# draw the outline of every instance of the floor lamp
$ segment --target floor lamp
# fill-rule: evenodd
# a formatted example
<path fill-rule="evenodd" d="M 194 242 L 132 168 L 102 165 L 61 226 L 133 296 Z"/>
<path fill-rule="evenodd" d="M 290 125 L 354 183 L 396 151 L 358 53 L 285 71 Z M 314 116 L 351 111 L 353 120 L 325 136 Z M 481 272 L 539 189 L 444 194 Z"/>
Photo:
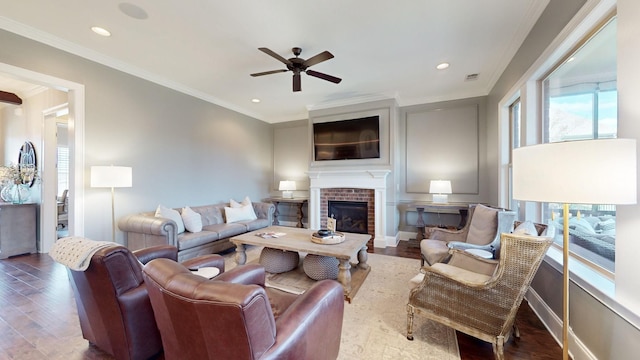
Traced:
<path fill-rule="evenodd" d="M 111 208 L 112 240 L 115 243 L 115 211 L 114 188 L 132 187 L 132 167 L 114 166 L 91 166 L 91 187 L 96 188 L 111 188 Z"/>
<path fill-rule="evenodd" d="M 569 237 L 569 204 L 604 204 L 623 205 L 636 203 L 637 176 L 636 169 L 636 139 L 597 139 L 543 144 L 523 147 L 513 150 L 512 176 L 513 188 L 513 198 L 516 200 L 555 203 L 563 203 L 563 334 L 562 338 L 563 359 L 569 359 L 568 333 L 569 325 Z"/>

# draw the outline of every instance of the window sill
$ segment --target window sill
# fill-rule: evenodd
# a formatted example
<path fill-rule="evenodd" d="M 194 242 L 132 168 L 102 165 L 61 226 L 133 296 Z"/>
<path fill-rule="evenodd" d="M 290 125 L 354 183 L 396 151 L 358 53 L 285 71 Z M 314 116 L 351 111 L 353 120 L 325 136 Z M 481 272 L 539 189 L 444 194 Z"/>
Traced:
<path fill-rule="evenodd" d="M 570 281 L 578 286 L 588 293 L 605 306 L 640 331 L 640 317 L 619 303 L 615 299 L 615 282 L 603 274 L 593 269 L 574 257 L 570 257 L 569 265 Z M 563 273 L 563 256 L 562 251 L 559 247 L 552 246 L 548 251 L 545 258 L 546 261 L 559 272 Z"/>

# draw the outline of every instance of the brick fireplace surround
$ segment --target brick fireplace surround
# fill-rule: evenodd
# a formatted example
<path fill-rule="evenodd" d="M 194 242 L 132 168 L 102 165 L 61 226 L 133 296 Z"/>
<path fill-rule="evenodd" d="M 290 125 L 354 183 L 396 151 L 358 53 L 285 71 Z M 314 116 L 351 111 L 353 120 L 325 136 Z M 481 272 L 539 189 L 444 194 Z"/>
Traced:
<path fill-rule="evenodd" d="M 311 170 L 309 174 L 310 182 L 309 211 L 309 228 L 315 230 L 326 226 L 328 200 L 330 196 L 342 197 L 330 200 L 360 201 L 367 201 L 369 206 L 368 231 L 372 236 L 374 247 L 387 247 L 386 234 L 386 178 L 391 170 Z M 359 200 L 365 197 L 367 200 Z"/>
<path fill-rule="evenodd" d="M 373 189 L 336 188 L 325 188 L 320 190 L 320 218 L 321 228 L 326 228 L 327 224 L 328 210 L 328 201 L 335 201 L 366 202 L 368 210 L 367 219 L 367 229 L 369 234 L 374 238 L 375 234 L 375 195 Z"/>

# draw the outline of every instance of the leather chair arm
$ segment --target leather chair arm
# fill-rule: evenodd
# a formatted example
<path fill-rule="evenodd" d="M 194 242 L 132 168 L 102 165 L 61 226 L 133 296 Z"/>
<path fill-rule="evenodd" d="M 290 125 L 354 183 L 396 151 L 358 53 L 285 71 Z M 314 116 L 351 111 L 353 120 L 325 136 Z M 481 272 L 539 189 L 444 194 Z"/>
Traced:
<path fill-rule="evenodd" d="M 143 265 L 154 259 L 159 258 L 165 258 L 177 261 L 178 250 L 175 246 L 169 245 L 159 245 L 132 251 L 132 252 L 138 259 Z"/>
<path fill-rule="evenodd" d="M 201 256 L 183 261 L 181 264 L 189 269 L 197 269 L 203 267 L 215 267 L 220 270 L 220 274 L 224 273 L 225 269 L 225 259 L 221 255 L 215 254 L 211 254 L 202 256 Z"/>
<path fill-rule="evenodd" d="M 214 281 L 222 281 L 239 284 L 249 285 L 253 284 L 258 285 L 264 287 L 265 283 L 265 271 L 263 266 L 255 264 L 249 265 L 244 265 L 236 267 L 214 278 Z"/>
<path fill-rule="evenodd" d="M 276 343 L 264 354 L 263 359 L 299 358 L 304 359 L 335 359 L 338 355 L 341 335 L 344 310 L 344 294 L 342 286 L 334 280 L 323 280 L 318 282 L 303 294 L 299 296 L 279 318 L 276 322 Z M 300 319 L 306 319 L 301 323 Z"/>

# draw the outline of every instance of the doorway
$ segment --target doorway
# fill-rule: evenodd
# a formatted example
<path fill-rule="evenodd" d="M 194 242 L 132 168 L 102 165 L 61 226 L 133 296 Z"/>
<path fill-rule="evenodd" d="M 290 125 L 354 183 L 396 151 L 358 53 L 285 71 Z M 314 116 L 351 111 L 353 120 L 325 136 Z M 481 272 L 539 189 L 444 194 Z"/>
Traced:
<path fill-rule="evenodd" d="M 74 195 L 68 199 L 68 230 L 70 236 L 84 236 L 84 155 L 84 85 L 59 78 L 6 64 L 0 62 L 0 73 L 9 77 L 60 90 L 66 91 L 68 100 L 67 109 L 67 125 L 69 164 L 69 179 L 68 184 L 69 192 Z M 48 253 L 57 237 L 57 176 L 56 163 L 57 151 L 46 151 L 50 147 L 57 148 L 57 141 L 46 140 L 43 133 L 41 147 L 42 167 L 39 171 L 42 183 L 42 190 L 40 208 L 40 220 L 38 246 L 39 252 Z M 53 109 L 49 109 L 44 112 L 42 117 L 44 124 L 45 113 Z M 50 161 L 52 155 L 54 160 Z"/>

